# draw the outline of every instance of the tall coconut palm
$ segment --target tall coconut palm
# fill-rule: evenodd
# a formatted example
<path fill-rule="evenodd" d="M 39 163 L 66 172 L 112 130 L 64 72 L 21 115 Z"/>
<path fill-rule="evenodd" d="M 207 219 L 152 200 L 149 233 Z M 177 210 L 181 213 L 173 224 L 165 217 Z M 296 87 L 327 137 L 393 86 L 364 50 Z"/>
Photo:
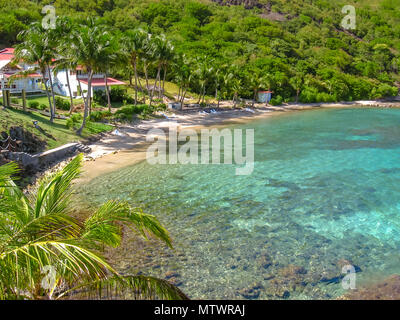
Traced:
<path fill-rule="evenodd" d="M 85 24 L 80 25 L 72 35 L 70 47 L 71 55 L 75 59 L 75 63 L 82 66 L 83 70 L 87 73 L 88 89 L 87 96 L 85 100 L 85 104 L 83 120 L 81 127 L 77 130 L 77 134 L 81 135 L 82 132 L 85 127 L 91 109 L 92 91 L 92 81 L 95 73 L 101 72 L 102 67 L 105 55 L 106 56 L 114 54 L 113 43 L 111 34 L 107 31 L 103 25 L 99 24 L 98 20 L 92 18 L 88 18 Z"/>
<path fill-rule="evenodd" d="M 209 60 L 205 57 L 201 57 L 197 62 L 195 74 L 196 74 L 200 87 L 200 91 L 198 103 L 205 103 L 206 87 L 207 85 L 209 80 L 212 76 L 213 72 L 212 60 Z"/>
<path fill-rule="evenodd" d="M 263 87 L 263 78 L 262 73 L 258 70 L 260 69 L 250 69 L 247 76 L 248 80 L 249 87 L 251 88 L 253 92 L 253 97 L 252 104 L 253 108 L 255 104 L 257 99 L 257 94 L 259 90 Z"/>
<path fill-rule="evenodd" d="M 50 66 L 54 57 L 54 47 L 48 32 L 42 28 L 41 24 L 37 23 L 32 23 L 28 29 L 23 31 L 18 36 L 18 40 L 22 42 L 16 46 L 14 54 L 15 54 L 14 63 L 18 63 L 22 62 L 30 65 L 37 66 L 36 68 L 40 71 L 47 96 L 49 104 L 50 120 L 52 122 L 54 121 L 55 113 L 55 101 L 52 87 L 49 89 L 53 96 L 53 104 L 52 102 L 46 79 L 46 74 L 49 73 L 49 77 L 51 77 Z"/>
<path fill-rule="evenodd" d="M 56 60 L 53 64 L 55 65 L 54 72 L 56 76 L 60 70 L 65 70 L 66 74 L 66 78 L 68 91 L 70 99 L 70 109 L 69 114 L 71 115 L 74 109 L 73 95 L 70 83 L 70 71 L 73 70 L 75 71 L 77 67 L 76 63 L 73 57 L 70 56 L 70 46 L 71 38 L 73 31 L 76 26 L 69 18 L 65 17 L 59 17 L 56 22 L 56 29 L 52 32 L 55 38 L 54 42 L 57 44 L 56 48 L 57 56 Z"/>
<path fill-rule="evenodd" d="M 157 70 L 156 80 L 153 89 L 152 96 L 154 96 L 154 91 L 158 82 L 159 85 L 158 91 L 159 93 L 159 98 L 161 99 L 164 93 L 165 88 L 165 84 L 167 69 L 169 64 L 172 60 L 174 56 L 174 48 L 170 42 L 166 39 L 165 35 L 161 35 L 151 38 L 150 49 L 152 51 L 152 55 L 154 59 L 156 64 Z M 161 72 L 162 68 L 164 70 L 163 83 L 161 81 Z"/>
<path fill-rule="evenodd" d="M 99 61 L 98 69 L 103 72 L 105 84 L 105 88 L 107 100 L 107 104 L 109 112 L 111 112 L 111 105 L 110 88 L 108 84 L 108 74 L 110 71 L 118 69 L 124 61 L 124 55 L 119 44 L 118 39 L 115 35 L 111 35 L 109 42 L 109 54 L 103 55 L 101 61 Z"/>
<path fill-rule="evenodd" d="M 177 59 L 174 66 L 175 76 L 175 80 L 179 87 L 178 96 L 178 100 L 181 106 L 181 110 L 183 108 L 184 102 L 188 89 L 189 88 L 192 76 L 192 72 L 189 66 L 191 64 L 190 63 L 185 55 L 183 55 Z"/>
<path fill-rule="evenodd" d="M 130 64 L 134 71 L 135 89 L 135 105 L 137 104 L 138 98 L 138 60 L 144 55 L 146 48 L 146 42 L 148 38 L 148 33 L 141 29 L 136 29 L 134 30 L 130 30 L 126 31 L 122 40 L 123 50 L 125 52 L 127 61 Z"/>
<path fill-rule="evenodd" d="M 171 247 L 171 241 L 167 232 L 155 217 L 132 208 L 125 202 L 109 201 L 93 212 L 88 218 L 82 220 L 72 217 L 71 199 L 72 193 L 71 184 L 79 175 L 83 156 L 79 155 L 62 170 L 42 179 L 35 189 L 26 194 L 18 188 L 12 178 L 17 172 L 17 165 L 9 164 L 0 167 L 0 299 L 54 299 L 67 298 L 72 293 L 77 292 L 79 298 L 90 297 L 120 297 L 124 290 L 130 290 L 138 298 L 186 299 L 185 295 L 176 287 L 164 280 L 140 275 L 122 276 L 100 255 L 100 248 L 105 246 L 117 248 L 121 243 L 124 225 L 145 237 L 152 236 Z"/>

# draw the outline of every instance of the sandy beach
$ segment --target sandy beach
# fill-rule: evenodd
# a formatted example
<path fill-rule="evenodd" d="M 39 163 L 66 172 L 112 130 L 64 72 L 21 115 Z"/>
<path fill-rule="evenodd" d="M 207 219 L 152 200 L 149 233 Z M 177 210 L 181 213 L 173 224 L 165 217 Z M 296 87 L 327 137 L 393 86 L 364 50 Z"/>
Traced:
<path fill-rule="evenodd" d="M 230 124 L 247 122 L 267 117 L 276 116 L 290 112 L 322 108 L 371 107 L 394 108 L 400 108 L 400 102 L 357 101 L 346 103 L 326 103 L 304 104 L 293 104 L 282 106 L 274 106 L 256 105 L 254 109 L 234 109 L 227 107 L 223 107 L 218 109 L 217 113 L 200 113 L 198 108 L 194 109 L 185 109 L 182 111 L 171 111 L 166 114 L 168 118 L 144 120 L 132 125 L 119 125 L 116 130 L 108 134 L 100 140 L 90 145 L 91 151 L 86 157 L 80 182 L 87 182 L 98 176 L 141 161 L 145 160 L 147 147 L 146 136 L 150 129 L 167 129 L 172 122 L 176 123 L 178 130 L 186 128 L 200 129 L 206 127 L 213 127 Z"/>

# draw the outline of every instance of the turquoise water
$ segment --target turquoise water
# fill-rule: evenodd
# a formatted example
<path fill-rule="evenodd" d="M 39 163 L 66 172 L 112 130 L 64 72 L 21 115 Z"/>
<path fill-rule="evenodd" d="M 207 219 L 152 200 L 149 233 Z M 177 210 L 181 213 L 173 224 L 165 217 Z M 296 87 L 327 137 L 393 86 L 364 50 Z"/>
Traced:
<path fill-rule="evenodd" d="M 117 267 L 124 273 L 142 272 L 162 277 L 171 277 L 171 271 L 175 273 L 171 280 L 192 298 L 205 299 L 323 299 L 334 298 L 346 293 L 341 284 L 343 259 L 357 266 L 357 287 L 371 280 L 379 280 L 400 270 L 400 110 L 365 108 L 348 109 L 324 109 L 290 113 L 230 128 L 255 128 L 255 169 L 251 176 L 235 176 L 235 165 L 150 165 L 146 161 L 97 178 L 82 188 L 81 192 L 89 202 L 99 203 L 115 198 L 125 200 L 157 216 L 169 230 L 174 240 L 174 251 L 161 247 L 158 242 L 131 241 L 130 236 L 115 258 Z"/>

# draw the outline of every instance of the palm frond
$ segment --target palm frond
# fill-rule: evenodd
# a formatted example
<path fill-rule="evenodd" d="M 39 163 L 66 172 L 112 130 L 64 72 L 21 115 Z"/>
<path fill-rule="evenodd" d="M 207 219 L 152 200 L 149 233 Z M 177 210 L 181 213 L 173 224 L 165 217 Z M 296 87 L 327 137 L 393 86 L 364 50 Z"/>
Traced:
<path fill-rule="evenodd" d="M 121 235 L 116 223 L 121 222 L 146 238 L 151 235 L 163 241 L 170 247 L 172 248 L 171 239 L 166 229 L 161 224 L 155 216 L 143 213 L 140 209 L 133 209 L 125 202 L 109 201 L 104 204 L 90 217 L 85 221 L 85 229 L 86 231 L 83 238 L 91 238 L 92 240 L 103 241 L 112 246 L 119 245 Z"/>
<path fill-rule="evenodd" d="M 170 283 L 166 280 L 141 275 L 129 276 L 123 276 L 115 275 L 109 278 L 82 284 L 67 291 L 60 295 L 58 298 L 62 298 L 71 293 L 75 292 L 79 298 L 100 299 L 130 299 L 135 300 L 142 299 L 181 300 L 189 300 L 189 298 L 178 288 Z"/>
<path fill-rule="evenodd" d="M 39 182 L 39 186 L 34 200 L 35 204 L 35 218 L 44 215 L 56 213 L 65 213 L 68 206 L 71 194 L 71 182 L 79 176 L 83 158 L 82 153 L 76 157 L 62 170 L 50 176 L 44 178 L 43 180 Z"/>

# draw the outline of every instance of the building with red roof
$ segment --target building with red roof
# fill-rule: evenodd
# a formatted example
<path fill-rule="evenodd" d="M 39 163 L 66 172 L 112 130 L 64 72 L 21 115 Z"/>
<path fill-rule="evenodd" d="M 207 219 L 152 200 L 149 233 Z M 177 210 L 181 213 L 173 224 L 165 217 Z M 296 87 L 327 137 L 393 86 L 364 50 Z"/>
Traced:
<path fill-rule="evenodd" d="M 12 92 L 21 92 L 24 88 L 28 92 L 37 92 L 41 91 L 39 84 L 41 76 L 39 73 L 35 72 L 35 67 L 24 64 L 16 65 L 12 63 L 14 56 L 14 48 L 6 48 L 4 49 L 0 49 L 0 90 L 9 90 Z"/>
<path fill-rule="evenodd" d="M 25 64 L 22 62 L 16 65 L 12 63 L 14 57 L 14 48 L 0 49 L 0 92 L 3 90 L 9 90 L 12 92 L 21 92 L 24 88 L 26 92 L 38 92 L 42 91 L 40 84 L 42 80 L 42 75 L 37 71 L 37 67 Z M 87 95 L 88 87 L 88 75 L 82 67 L 78 66 L 75 70 L 61 70 L 55 74 L 52 67 L 51 69 L 54 93 L 65 96 L 70 96 L 68 86 L 67 75 L 68 75 L 71 91 L 71 95 L 74 97 L 82 96 L 82 92 Z M 106 80 L 104 74 L 94 74 L 92 82 L 92 97 L 95 90 L 106 90 Z M 107 76 L 107 87 L 123 85 L 126 83 Z M 47 72 L 44 76 L 45 80 L 50 87 L 49 76 Z"/>

